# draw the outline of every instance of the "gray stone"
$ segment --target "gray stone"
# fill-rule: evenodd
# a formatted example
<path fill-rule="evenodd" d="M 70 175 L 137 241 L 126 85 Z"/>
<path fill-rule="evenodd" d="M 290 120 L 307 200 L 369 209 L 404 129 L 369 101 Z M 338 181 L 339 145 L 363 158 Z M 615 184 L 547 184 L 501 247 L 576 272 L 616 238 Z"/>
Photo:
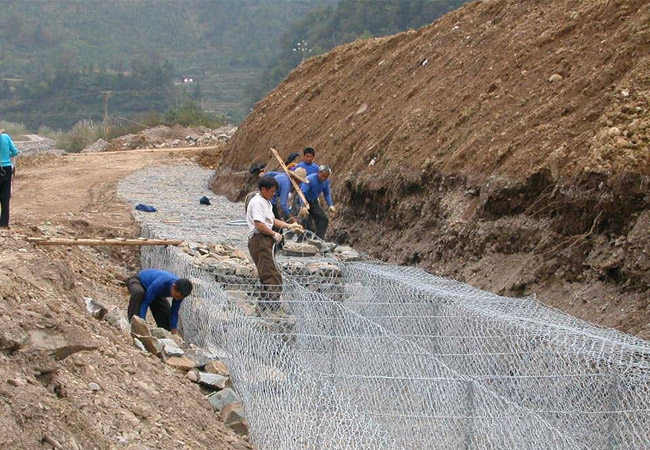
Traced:
<path fill-rule="evenodd" d="M 209 401 L 216 410 L 221 411 L 224 406 L 230 403 L 239 402 L 240 400 L 235 392 L 231 388 L 227 388 L 220 391 L 209 394 L 207 397 Z"/>
<path fill-rule="evenodd" d="M 229 378 L 221 375 L 204 372 L 198 372 L 198 382 L 203 385 L 216 389 L 225 389 L 229 382 Z"/>
<path fill-rule="evenodd" d="M 139 339 L 135 338 L 134 339 L 134 346 L 143 352 L 147 352 L 147 350 L 144 345 Z"/>
<path fill-rule="evenodd" d="M 88 388 L 93 392 L 97 392 L 101 390 L 101 387 L 96 383 L 92 382 L 88 384 Z"/>
<path fill-rule="evenodd" d="M 152 336 L 146 336 L 132 335 L 135 339 L 140 341 L 148 351 L 156 356 L 163 357 L 164 353 L 164 344 L 158 339 Z"/>
<path fill-rule="evenodd" d="M 179 347 L 175 341 L 171 339 L 164 338 L 160 340 L 163 345 L 165 353 L 169 356 L 183 356 L 185 352 Z"/>
<path fill-rule="evenodd" d="M 153 327 L 155 328 L 150 328 L 150 331 L 151 335 L 159 339 L 168 339 L 171 337 L 171 333 L 167 330 L 163 328 L 157 327 Z"/>
<path fill-rule="evenodd" d="M 319 249 L 312 245 L 305 243 L 289 242 L 284 245 L 283 252 L 286 256 L 302 256 L 300 257 L 314 256 L 319 253 Z"/>
<path fill-rule="evenodd" d="M 221 411 L 221 415 L 222 419 L 227 426 L 240 435 L 249 435 L 248 426 L 245 420 L 243 405 L 239 402 L 232 402 L 224 406 Z"/>
<path fill-rule="evenodd" d="M 83 297 L 84 302 L 85 300 L 87 310 L 89 314 L 95 318 L 100 320 L 104 318 L 108 311 L 101 303 L 97 302 L 92 298 L 88 297 Z"/>
<path fill-rule="evenodd" d="M 184 356 L 190 360 L 194 361 L 196 367 L 204 367 L 208 362 L 212 360 L 217 359 L 217 356 L 197 347 L 186 350 Z"/>
<path fill-rule="evenodd" d="M 104 320 L 113 326 L 119 329 L 126 334 L 130 333 L 130 325 L 123 312 L 116 308 L 110 311 L 104 316 Z"/>
<path fill-rule="evenodd" d="M 557 82 L 562 80 L 564 78 L 559 74 L 555 73 L 549 78 L 549 82 Z"/>

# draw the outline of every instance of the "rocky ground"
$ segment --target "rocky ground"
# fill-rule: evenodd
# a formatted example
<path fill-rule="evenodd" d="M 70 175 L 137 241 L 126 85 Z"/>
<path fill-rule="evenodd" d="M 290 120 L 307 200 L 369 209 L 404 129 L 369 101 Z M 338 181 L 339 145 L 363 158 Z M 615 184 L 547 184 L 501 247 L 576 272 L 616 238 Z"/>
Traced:
<path fill-rule="evenodd" d="M 140 168 L 163 163 L 180 164 L 201 152 L 171 152 L 167 154 L 137 152 L 104 158 L 94 155 L 66 157 L 48 155 L 24 158 L 19 161 L 12 205 L 12 229 L 1 235 L 0 368 L 0 442 L 3 448 L 22 449 L 46 448 L 93 449 L 249 448 L 249 444 L 224 424 L 205 396 L 212 391 L 189 380 L 185 372 L 163 363 L 160 359 L 135 347 L 132 336 L 104 320 L 98 320 L 88 312 L 87 298 L 102 304 L 113 314 L 126 311 L 127 293 L 122 281 L 138 269 L 139 257 L 136 250 L 126 247 L 38 247 L 26 241 L 29 236 L 77 236 L 134 237 L 140 233 L 131 215 L 131 208 L 118 198 L 115 188 L 119 179 Z"/>
<path fill-rule="evenodd" d="M 620 0 L 611 2 L 555 0 L 543 4 L 510 0 L 488 0 L 469 3 L 426 28 L 386 38 L 358 41 L 306 61 L 262 101 L 258 103 L 220 156 L 202 163 L 218 168 L 212 188 L 232 199 L 242 198 L 254 183 L 246 172 L 252 162 L 270 162 L 269 146 L 279 149 L 283 157 L 310 145 L 317 149 L 317 162 L 333 165 L 334 198 L 340 209 L 330 228 L 329 238 L 348 243 L 388 262 L 411 264 L 502 294 L 516 296 L 535 294 L 543 302 L 590 321 L 650 339 L 650 138 L 650 27 L 650 6 L 646 0 Z"/>

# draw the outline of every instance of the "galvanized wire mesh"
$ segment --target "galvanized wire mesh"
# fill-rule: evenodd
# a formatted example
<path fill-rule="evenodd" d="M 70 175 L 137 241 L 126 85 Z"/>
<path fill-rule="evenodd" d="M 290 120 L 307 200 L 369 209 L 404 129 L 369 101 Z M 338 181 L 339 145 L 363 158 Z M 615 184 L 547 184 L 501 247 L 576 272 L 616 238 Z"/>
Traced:
<path fill-rule="evenodd" d="M 650 343 L 611 330 L 599 328 L 544 306 L 532 298 L 516 299 L 501 297 L 412 268 L 369 263 L 342 263 L 334 260 L 282 258 L 279 263 L 283 273 L 282 307 L 277 312 L 258 307 L 259 287 L 256 278 L 213 273 L 179 249 L 143 248 L 143 266 L 163 268 L 193 279 L 197 288 L 181 307 L 181 326 L 186 339 L 219 354 L 230 368 L 235 388 L 242 397 L 254 445 L 267 449 L 327 448 L 536 449 L 650 449 Z"/>

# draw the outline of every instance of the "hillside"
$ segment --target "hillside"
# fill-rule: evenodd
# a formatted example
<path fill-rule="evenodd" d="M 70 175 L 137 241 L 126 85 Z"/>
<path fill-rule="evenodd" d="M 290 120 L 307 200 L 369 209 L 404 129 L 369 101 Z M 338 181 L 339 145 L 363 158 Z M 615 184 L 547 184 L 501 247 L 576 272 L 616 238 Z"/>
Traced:
<path fill-rule="evenodd" d="M 231 73 L 239 77 L 242 71 L 249 73 L 265 66 L 277 50 L 277 41 L 284 28 L 316 7 L 334 4 L 334 0 L 250 0 L 218 2 L 207 0 L 198 0 L 190 2 L 171 2 L 163 0 L 117 0 L 97 2 L 75 1 L 48 2 L 13 0 L 0 0 L 3 13 L 0 19 L 0 79 L 12 79 L 11 84 L 19 88 L 21 79 L 38 78 L 59 66 L 89 70 L 108 70 L 121 73 L 132 69 L 133 61 L 168 61 L 174 65 L 180 76 L 191 77 L 199 84 L 204 94 L 207 107 L 221 113 L 227 112 L 236 115 L 243 114 L 242 90 L 247 79 L 245 75 L 234 87 L 228 80 Z"/>
<path fill-rule="evenodd" d="M 332 164 L 335 200 L 341 208 L 328 233 L 333 240 L 349 242 L 387 261 L 412 264 L 500 293 L 519 296 L 531 294 L 574 315 L 650 338 L 647 290 L 650 286 L 650 193 L 650 6 L 647 1 L 627 0 L 604 2 L 487 0 L 470 3 L 422 29 L 390 37 L 355 42 L 305 62 L 262 101 L 246 119 L 223 154 L 213 185 L 217 192 L 239 197 L 249 189 L 229 173 L 247 169 L 253 161 L 269 161 L 268 147 L 275 146 L 285 155 L 309 145 L 317 148 L 317 161 Z"/>

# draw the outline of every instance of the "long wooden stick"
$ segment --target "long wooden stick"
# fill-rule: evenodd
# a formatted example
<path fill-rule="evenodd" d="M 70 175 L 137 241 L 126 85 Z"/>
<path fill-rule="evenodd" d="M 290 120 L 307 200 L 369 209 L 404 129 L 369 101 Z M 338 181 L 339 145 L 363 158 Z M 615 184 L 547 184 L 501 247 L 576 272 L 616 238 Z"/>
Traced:
<path fill-rule="evenodd" d="M 121 154 L 127 156 L 134 153 L 142 153 L 165 152 L 169 153 L 187 151 L 196 151 L 212 149 L 219 147 L 218 145 L 211 145 L 213 146 L 195 147 L 164 148 L 158 148 L 136 149 L 132 150 L 110 151 L 87 152 L 83 153 L 82 152 L 76 153 L 64 153 L 63 156 L 66 157 L 97 156 L 106 155 L 116 155 Z"/>
<path fill-rule="evenodd" d="M 309 205 L 302 191 L 299 186 L 293 178 L 284 162 L 281 158 L 278 153 L 274 148 L 270 148 L 270 150 L 277 160 L 279 161 L 280 165 L 284 171 L 286 173 L 296 192 L 300 197 L 303 202 L 305 207 L 309 210 Z"/>
<path fill-rule="evenodd" d="M 184 242 L 179 240 L 157 239 L 152 239 L 140 238 L 136 239 L 118 238 L 61 238 L 39 237 L 28 237 L 26 241 L 39 245 L 77 245 L 92 246 L 96 245 L 109 246 L 134 246 L 157 245 L 171 245 L 176 246 L 180 245 Z"/>

